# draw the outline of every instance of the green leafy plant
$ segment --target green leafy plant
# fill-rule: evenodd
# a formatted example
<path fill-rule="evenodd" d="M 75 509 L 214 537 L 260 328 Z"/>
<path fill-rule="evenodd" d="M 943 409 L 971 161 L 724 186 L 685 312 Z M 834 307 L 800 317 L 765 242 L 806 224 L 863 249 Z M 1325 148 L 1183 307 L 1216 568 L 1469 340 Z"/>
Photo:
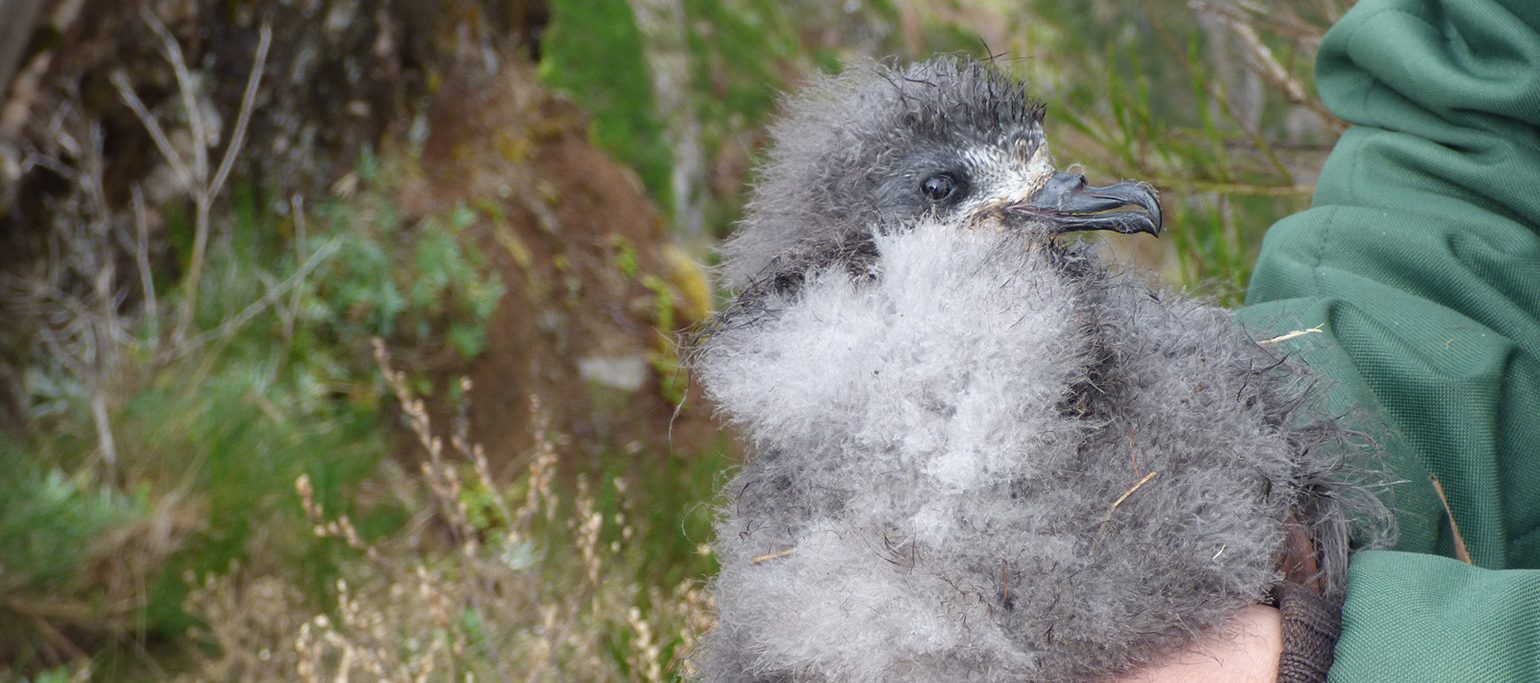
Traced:
<path fill-rule="evenodd" d="M 652 197 L 667 211 L 673 204 L 669 183 L 672 155 L 665 138 L 659 112 L 655 111 L 651 77 L 641 35 L 630 5 L 624 0 L 554 0 L 551 4 L 553 20 L 545 32 L 539 74 L 544 82 L 573 96 L 593 117 L 590 133 L 593 142 L 636 170 Z"/>

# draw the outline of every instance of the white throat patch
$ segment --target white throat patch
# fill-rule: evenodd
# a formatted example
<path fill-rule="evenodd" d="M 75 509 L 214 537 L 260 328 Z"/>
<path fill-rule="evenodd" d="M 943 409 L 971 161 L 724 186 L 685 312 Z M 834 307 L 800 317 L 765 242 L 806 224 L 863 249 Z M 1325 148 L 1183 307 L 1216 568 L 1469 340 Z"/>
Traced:
<path fill-rule="evenodd" d="M 1024 166 L 1019 157 L 997 146 L 982 146 L 969 148 L 962 154 L 974 171 L 972 182 L 976 190 L 973 195 L 962 207 L 964 212 L 971 213 L 988 206 L 1004 201 L 1015 201 L 1027 199 L 1043 188 L 1055 173 L 1050 154 L 1046 145 L 1039 145 Z"/>

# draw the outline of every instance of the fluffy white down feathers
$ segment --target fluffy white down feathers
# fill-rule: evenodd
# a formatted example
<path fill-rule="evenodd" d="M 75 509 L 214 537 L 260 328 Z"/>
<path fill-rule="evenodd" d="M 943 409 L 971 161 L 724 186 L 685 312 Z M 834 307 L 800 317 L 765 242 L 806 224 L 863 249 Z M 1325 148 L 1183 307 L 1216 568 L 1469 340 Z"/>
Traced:
<path fill-rule="evenodd" d="M 743 469 L 727 486 L 714 544 L 722 567 L 715 584 L 719 624 L 692 658 L 708 681 L 833 681 L 930 680 L 1092 681 L 1161 655 L 1265 596 L 1277 581 L 1287 525 L 1298 524 L 1316 545 L 1327 599 L 1342 595 L 1353 515 L 1384 520 L 1384 507 L 1342 475 L 1343 455 L 1371 453 L 1326 410 L 1309 370 L 1259 347 L 1217 306 L 1152 290 L 1135 277 L 1108 272 L 1088 246 L 1055 243 L 1066 224 L 1055 203 L 1036 214 L 997 210 L 1031 200 L 1037 186 L 1024 181 L 1047 155 L 1041 107 L 1028 98 L 1023 85 L 985 63 L 944 57 L 904 68 L 870 65 L 817 81 L 786 105 L 739 233 L 724 247 L 723 275 L 742 292 L 695 340 L 690 359 L 709 396 L 752 447 Z M 964 189 L 937 198 L 917 193 L 938 173 Z"/>
<path fill-rule="evenodd" d="M 798 292 L 769 296 L 753 319 L 724 325 L 706 343 L 696 365 L 711 396 L 752 445 L 756 455 L 732 483 L 718 526 L 720 625 L 697 660 L 708 680 L 1089 680 L 1154 656 L 1260 598 L 1280 576 L 1275 567 L 1289 509 L 1329 460 L 1299 461 L 1301 435 L 1279 418 L 1298 391 L 1269 388 L 1287 368 L 1277 365 L 1231 325 L 1225 311 L 1189 300 L 1158 300 L 1142 283 L 1103 273 L 1068 278 L 1050 248 L 1010 232 L 928 223 L 875 238 L 880 274 L 860 279 L 835 266 L 810 273 Z M 1098 391 L 1095 411 L 1072 408 L 1081 391 Z M 1086 385 L 1098 366 L 1110 366 L 1122 376 Z"/>

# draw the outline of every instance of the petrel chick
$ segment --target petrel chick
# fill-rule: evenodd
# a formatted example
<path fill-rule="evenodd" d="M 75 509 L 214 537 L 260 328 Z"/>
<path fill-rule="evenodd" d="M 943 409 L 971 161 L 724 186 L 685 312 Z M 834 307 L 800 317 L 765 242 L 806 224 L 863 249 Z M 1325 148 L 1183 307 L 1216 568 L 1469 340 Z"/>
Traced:
<path fill-rule="evenodd" d="M 1087 244 L 1060 236 L 1089 229 L 1158 235 L 1163 221 L 1155 190 L 1135 181 L 1092 187 L 1081 174 L 1054 169 L 1043 130 L 1043 108 L 994 64 L 946 56 L 909 67 L 869 64 L 818 80 L 785 105 L 739 231 L 724 247 L 723 275 L 741 293 L 695 340 L 692 364 L 721 413 L 745 438 L 752 454 L 730 485 L 717 524 L 716 626 L 693 658 L 702 678 L 712 681 L 959 680 L 1088 681 L 1123 672 L 1175 649 L 1268 595 L 1284 578 L 1285 547 L 1302 536 L 1315 544 L 1302 565 L 1320 570 L 1304 579 L 1332 600 L 1341 598 L 1350 543 L 1350 511 L 1385 515 L 1373 497 L 1340 476 L 1345 453 L 1360 445 L 1325 411 L 1308 370 L 1259 346 L 1216 305 L 1149 289 L 1137 275 L 1110 272 Z"/>

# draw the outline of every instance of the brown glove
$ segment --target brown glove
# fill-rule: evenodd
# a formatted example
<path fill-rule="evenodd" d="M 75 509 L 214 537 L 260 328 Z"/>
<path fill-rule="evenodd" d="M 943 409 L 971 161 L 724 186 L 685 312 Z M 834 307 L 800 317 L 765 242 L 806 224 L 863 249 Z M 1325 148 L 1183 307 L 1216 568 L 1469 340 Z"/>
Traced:
<path fill-rule="evenodd" d="M 1278 679 L 1279 683 L 1324 683 L 1334 659 L 1335 646 L 1341 631 L 1341 606 L 1323 597 L 1318 560 L 1314 546 L 1302 526 L 1291 522 L 1282 564 L 1286 578 L 1272 589 L 1274 604 L 1280 609 L 1282 620 L 1282 647 Z"/>

